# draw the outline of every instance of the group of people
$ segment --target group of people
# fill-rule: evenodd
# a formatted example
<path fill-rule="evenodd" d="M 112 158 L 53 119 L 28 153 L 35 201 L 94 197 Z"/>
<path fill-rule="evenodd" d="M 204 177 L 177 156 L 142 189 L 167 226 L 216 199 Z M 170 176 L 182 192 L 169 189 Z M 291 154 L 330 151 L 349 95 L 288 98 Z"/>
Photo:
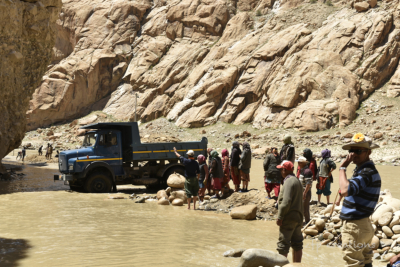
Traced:
<path fill-rule="evenodd" d="M 298 164 L 296 173 L 294 169 L 295 157 L 295 147 L 290 136 L 285 136 L 283 145 L 280 151 L 275 146 L 268 150 L 264 161 L 265 189 L 268 194 L 267 198 L 275 198 L 278 214 L 276 223 L 279 227 L 279 237 L 277 245 L 277 252 L 287 257 L 291 247 L 293 251 L 293 262 L 301 262 L 303 245 L 302 227 L 310 221 L 309 204 L 310 206 L 312 182 L 316 181 L 318 200 L 317 205 L 321 205 L 321 195 L 326 196 L 328 206 L 330 204 L 331 186 L 333 180 L 332 173 L 336 168 L 336 164 L 331 158 L 331 152 L 327 149 L 323 150 L 321 154 L 322 158 L 318 165 L 311 150 L 306 148 L 297 160 Z M 351 142 L 343 146 L 343 150 L 348 150 L 349 154 L 341 164 L 339 170 L 339 191 L 340 199 L 333 205 L 339 205 L 343 197 L 343 202 L 340 217 L 343 222 L 341 234 L 345 266 L 372 266 L 372 258 L 373 254 L 370 245 L 374 232 L 369 217 L 373 212 L 378 201 L 381 187 L 381 178 L 374 164 L 369 157 L 373 149 L 380 148 L 370 138 L 359 133 L 354 135 Z M 187 151 L 188 159 L 183 157 L 175 151 L 176 155 L 185 167 L 185 191 L 188 197 L 188 210 L 193 200 L 194 209 L 198 196 L 202 202 L 207 189 L 210 194 L 213 190 L 214 198 L 220 198 L 229 188 L 229 182 L 232 178 L 235 192 L 247 192 L 250 179 L 251 157 L 250 145 L 244 141 L 241 150 L 239 142 L 233 142 L 230 156 L 227 149 L 222 150 L 221 157 L 216 150 L 209 148 L 206 155 L 199 155 L 196 162 L 193 150 Z M 348 181 L 346 170 L 351 162 L 356 165 L 352 178 Z M 391 259 L 390 266 L 395 266 L 400 257 Z M 274 196 L 270 196 L 273 190 Z"/>
<path fill-rule="evenodd" d="M 372 150 L 379 147 L 368 137 L 359 133 L 353 136 L 352 141 L 341 148 L 350 152 L 339 168 L 339 195 L 344 198 L 340 216 L 343 223 L 341 234 L 345 266 L 372 266 L 372 259 L 373 253 L 370 244 L 375 232 L 369 218 L 372 214 L 378 201 L 381 188 L 381 178 L 374 164 L 370 159 Z M 330 151 L 326 149 L 322 152 L 322 159 L 318 168 L 310 157 L 313 154 L 305 150 L 302 157 L 298 158 L 298 168 L 295 175 L 293 162 L 289 160 L 283 161 L 275 167 L 280 171 L 283 186 L 278 195 L 278 214 L 277 223 L 279 230 L 278 252 L 286 257 L 291 246 L 293 252 L 293 262 L 301 262 L 303 245 L 303 237 L 301 229 L 310 220 L 309 207 L 311 196 L 310 190 L 313 180 L 317 180 L 318 203 L 322 194 L 326 195 L 329 205 L 330 185 L 332 181 L 332 172 L 336 169 L 336 165 L 330 158 Z M 346 170 L 350 163 L 354 163 L 356 167 L 350 180 L 347 179 Z M 400 258 L 395 256 L 388 265 L 393 267 Z M 340 201 L 334 204 L 338 205 Z"/>
<path fill-rule="evenodd" d="M 51 159 L 52 157 L 53 149 L 52 144 L 48 143 L 46 148 L 46 152 L 45 157 L 47 159 Z M 41 145 L 38 150 L 38 154 L 40 157 L 43 153 L 43 145 Z"/>
<path fill-rule="evenodd" d="M 204 197 L 207 189 L 209 195 L 214 195 L 210 198 L 222 198 L 230 189 L 229 183 L 231 178 L 235 187 L 234 192 L 248 192 L 248 186 L 250 179 L 251 157 L 252 159 L 250 144 L 245 142 L 240 146 L 239 142 L 234 141 L 232 145 L 231 154 L 227 149 L 223 149 L 220 156 L 218 152 L 211 148 L 207 148 L 207 155 L 198 154 L 196 162 L 193 149 L 187 152 L 188 158 L 182 156 L 174 149 L 176 156 L 179 157 L 180 161 L 185 167 L 185 189 L 188 199 L 188 210 L 193 199 L 194 210 L 198 196 L 200 203 L 204 201 Z M 239 188 L 242 182 L 242 189 Z"/>

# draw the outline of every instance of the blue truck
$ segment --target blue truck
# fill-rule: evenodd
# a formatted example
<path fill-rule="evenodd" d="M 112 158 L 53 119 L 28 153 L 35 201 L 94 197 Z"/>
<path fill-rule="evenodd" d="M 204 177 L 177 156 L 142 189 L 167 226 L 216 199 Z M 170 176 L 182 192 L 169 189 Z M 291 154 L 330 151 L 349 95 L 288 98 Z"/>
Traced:
<path fill-rule="evenodd" d="M 200 154 L 206 155 L 208 140 L 204 136 L 200 142 L 154 143 L 141 143 L 138 125 L 137 122 L 120 122 L 116 123 L 97 123 L 84 126 L 79 128 L 88 130 L 85 135 L 81 149 L 63 151 L 59 153 L 59 170 L 62 175 L 54 175 L 54 180 L 62 181 L 70 186 L 71 190 L 82 192 L 95 193 L 106 193 L 112 190 L 116 191 L 116 186 L 128 184 L 137 185 L 143 185 L 149 188 L 165 188 L 167 179 L 169 175 L 175 172 L 183 174 L 185 169 L 176 156 L 173 149 L 175 146 L 179 154 L 185 155 L 188 150 L 193 150 L 196 156 Z"/>

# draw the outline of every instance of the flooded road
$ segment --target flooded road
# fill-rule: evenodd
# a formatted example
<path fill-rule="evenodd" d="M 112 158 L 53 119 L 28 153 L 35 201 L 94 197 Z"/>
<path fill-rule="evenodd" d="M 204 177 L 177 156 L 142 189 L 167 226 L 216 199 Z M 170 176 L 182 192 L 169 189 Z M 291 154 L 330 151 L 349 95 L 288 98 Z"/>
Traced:
<path fill-rule="evenodd" d="M 118 200 L 107 200 L 107 194 L 83 194 L 65 191 L 69 188 L 60 182 L 54 183 L 52 175 L 58 173 L 55 165 L 42 167 L 23 166 L 22 172 L 28 175 L 12 181 L 0 181 L 0 215 L 0 266 L 172 266 L 236 266 L 239 259 L 225 258 L 221 255 L 227 250 L 235 248 L 259 248 L 275 251 L 278 234 L 278 228 L 274 222 L 258 221 L 243 221 L 233 220 L 225 214 L 196 210 L 187 211 L 185 207 L 160 206 L 150 200 L 144 204 L 137 204 L 128 199 Z M 311 266 L 343 266 L 340 249 L 332 247 L 321 247 L 319 243 L 306 240 L 304 246 L 303 262 Z M 383 178 L 383 188 L 389 188 L 395 197 L 400 197 L 400 183 L 397 178 L 398 167 L 378 166 Z M 250 188 L 263 189 L 262 161 L 254 160 L 252 164 Z M 336 172 L 332 191 L 333 199 L 338 187 L 338 177 Z M 375 262 L 374 266 L 386 266 L 386 264 Z M 314 184 L 313 193 L 316 198 Z"/>

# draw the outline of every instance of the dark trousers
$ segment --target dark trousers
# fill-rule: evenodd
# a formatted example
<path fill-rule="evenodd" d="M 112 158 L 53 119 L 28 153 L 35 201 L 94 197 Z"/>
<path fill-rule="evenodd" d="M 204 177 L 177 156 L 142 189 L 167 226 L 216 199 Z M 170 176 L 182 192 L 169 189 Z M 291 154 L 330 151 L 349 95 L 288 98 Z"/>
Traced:
<path fill-rule="evenodd" d="M 310 220 L 310 209 L 309 209 L 311 197 L 311 187 L 306 195 L 306 199 L 304 201 L 303 199 L 304 215 L 305 223 L 308 223 Z"/>

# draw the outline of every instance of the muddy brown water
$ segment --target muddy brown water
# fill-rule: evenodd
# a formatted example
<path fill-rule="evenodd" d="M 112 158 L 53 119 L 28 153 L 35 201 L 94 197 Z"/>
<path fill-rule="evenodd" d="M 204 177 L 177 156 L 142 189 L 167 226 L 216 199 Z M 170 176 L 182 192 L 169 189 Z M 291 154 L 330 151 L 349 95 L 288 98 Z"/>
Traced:
<path fill-rule="evenodd" d="M 221 255 L 231 248 L 259 248 L 275 251 L 278 234 L 278 228 L 274 222 L 260 221 L 243 221 L 233 220 L 226 214 L 217 214 L 211 211 L 188 211 L 185 207 L 159 206 L 154 201 L 143 204 L 137 204 L 128 199 L 118 200 L 107 200 L 107 194 L 90 194 L 70 193 L 62 182 L 53 182 L 53 174 L 59 173 L 54 164 L 43 167 L 38 167 L 26 165 L 22 166 L 22 172 L 28 174 L 21 178 L 9 181 L 0 181 L 0 262 L 0 266 L 175 266 L 236 266 L 239 260 L 235 258 L 225 258 Z M 343 266 L 340 248 L 320 246 L 316 241 L 305 240 L 303 262 L 310 266 Z M 397 174 L 399 168 L 388 166 L 377 166 L 383 178 L 383 188 L 389 188 L 395 197 L 400 197 L 400 184 Z M 254 160 L 252 164 L 250 188 L 263 189 L 262 161 Z M 338 175 L 336 171 L 332 191 L 336 193 L 338 186 Z M 124 187 L 118 187 L 122 192 L 129 193 L 138 189 L 132 187 L 128 190 Z M 383 263 L 375 262 L 374 266 L 387 266 Z M 312 194 L 315 198 L 315 184 Z"/>

